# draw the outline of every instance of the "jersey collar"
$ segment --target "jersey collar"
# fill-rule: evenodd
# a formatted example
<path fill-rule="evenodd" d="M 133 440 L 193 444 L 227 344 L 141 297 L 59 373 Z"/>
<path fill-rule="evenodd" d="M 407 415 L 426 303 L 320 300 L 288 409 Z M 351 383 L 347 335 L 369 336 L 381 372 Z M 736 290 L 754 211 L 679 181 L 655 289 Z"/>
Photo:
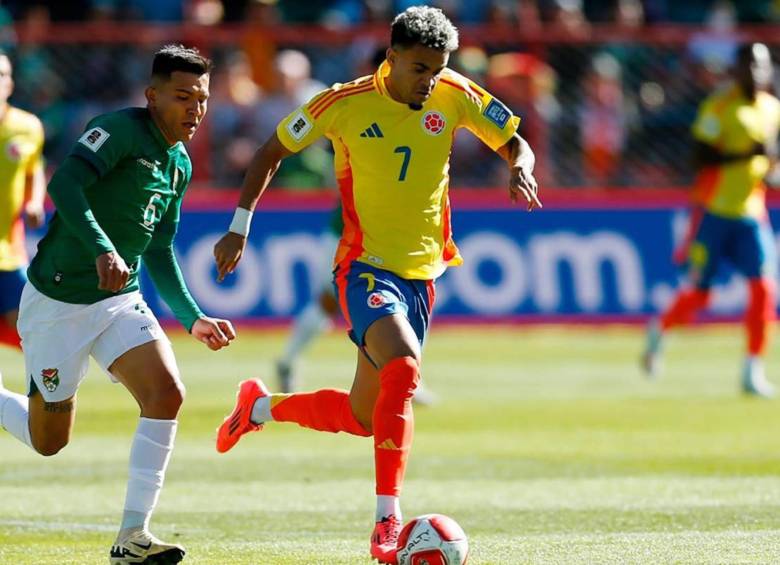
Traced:
<path fill-rule="evenodd" d="M 168 143 L 161 131 L 157 125 L 154 121 L 147 107 L 145 110 L 147 118 L 148 125 L 153 137 L 158 143 L 163 150 L 167 152 L 173 149 L 178 147 L 181 142 L 176 142 L 175 144 L 171 145 Z"/>
<path fill-rule="evenodd" d="M 386 59 L 382 62 L 373 76 L 374 86 L 379 93 L 388 100 L 395 104 L 408 107 L 408 104 L 405 104 L 396 100 L 392 97 L 387 89 L 385 82 L 390 72 L 390 66 Z"/>

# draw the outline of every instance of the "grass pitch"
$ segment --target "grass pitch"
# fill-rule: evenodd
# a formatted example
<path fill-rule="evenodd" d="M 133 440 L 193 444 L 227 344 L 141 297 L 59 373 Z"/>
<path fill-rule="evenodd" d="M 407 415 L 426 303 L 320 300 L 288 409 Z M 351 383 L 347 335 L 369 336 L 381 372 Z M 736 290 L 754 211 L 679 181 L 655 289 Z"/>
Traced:
<path fill-rule="evenodd" d="M 405 517 L 435 511 L 455 517 L 470 536 L 473 564 L 570 563 L 763 563 L 780 562 L 780 402 L 741 398 L 737 390 L 743 335 L 737 326 L 698 329 L 669 336 L 665 373 L 659 382 L 642 381 L 636 364 L 643 337 L 635 327 L 435 329 L 428 342 L 423 371 L 426 382 L 442 399 L 435 408 L 416 410 L 417 433 L 403 500 Z M 232 406 L 237 381 L 245 377 L 271 375 L 272 360 L 282 348 L 283 332 L 243 332 L 229 350 L 213 354 L 186 335 L 174 335 L 174 345 L 188 391 L 176 446 L 152 530 L 160 537 L 180 541 L 188 550 L 187 564 L 367 564 L 373 515 L 371 440 L 311 432 L 289 424 L 270 424 L 263 433 L 247 436 L 230 454 L 218 455 L 213 448 L 214 429 Z M 72 444 L 54 459 L 37 456 L 0 430 L 0 564 L 105 564 L 123 504 L 128 451 L 138 411 L 128 393 L 93 369 L 79 393 L 78 417 Z M 356 352 L 340 331 L 317 343 L 302 366 L 307 388 L 350 385 Z M 8 388 L 22 388 L 22 355 L 2 349 L 0 361 Z M 768 361 L 770 375 L 780 380 L 780 354 L 774 352 Z"/>

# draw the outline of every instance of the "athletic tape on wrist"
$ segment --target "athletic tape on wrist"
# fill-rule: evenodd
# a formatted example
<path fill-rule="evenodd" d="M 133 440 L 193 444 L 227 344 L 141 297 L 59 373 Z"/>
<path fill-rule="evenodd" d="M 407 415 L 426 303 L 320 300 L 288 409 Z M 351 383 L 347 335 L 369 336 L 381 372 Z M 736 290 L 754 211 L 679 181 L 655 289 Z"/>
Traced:
<path fill-rule="evenodd" d="M 253 214 L 252 212 L 239 206 L 235 211 L 232 221 L 229 228 L 229 231 L 247 237 L 249 233 L 251 221 Z"/>

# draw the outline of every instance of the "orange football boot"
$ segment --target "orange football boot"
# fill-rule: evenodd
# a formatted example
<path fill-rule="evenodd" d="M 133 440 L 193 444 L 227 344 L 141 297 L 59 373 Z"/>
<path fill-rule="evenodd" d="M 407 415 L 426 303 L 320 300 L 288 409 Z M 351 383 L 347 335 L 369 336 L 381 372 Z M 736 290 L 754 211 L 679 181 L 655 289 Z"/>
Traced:
<path fill-rule="evenodd" d="M 225 453 L 233 447 L 244 433 L 262 430 L 263 424 L 256 424 L 250 419 L 255 400 L 269 395 L 270 393 L 262 381 L 258 379 L 251 379 L 240 382 L 235 408 L 230 415 L 226 417 L 217 431 L 217 437 L 216 448 L 218 452 Z"/>
<path fill-rule="evenodd" d="M 395 515 L 391 515 L 383 518 L 380 522 L 376 522 L 374 530 L 371 537 L 370 555 L 380 563 L 395 565 L 397 564 L 397 543 L 402 528 L 402 524 Z"/>

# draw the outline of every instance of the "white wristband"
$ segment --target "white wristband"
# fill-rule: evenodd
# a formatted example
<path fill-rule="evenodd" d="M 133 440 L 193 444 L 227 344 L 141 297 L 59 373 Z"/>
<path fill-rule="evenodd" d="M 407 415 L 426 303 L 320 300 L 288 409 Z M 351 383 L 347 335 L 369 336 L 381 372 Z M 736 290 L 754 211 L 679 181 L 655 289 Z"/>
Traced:
<path fill-rule="evenodd" d="M 253 214 L 253 212 L 237 206 L 234 215 L 228 231 L 247 237 L 249 233 L 251 221 Z"/>

